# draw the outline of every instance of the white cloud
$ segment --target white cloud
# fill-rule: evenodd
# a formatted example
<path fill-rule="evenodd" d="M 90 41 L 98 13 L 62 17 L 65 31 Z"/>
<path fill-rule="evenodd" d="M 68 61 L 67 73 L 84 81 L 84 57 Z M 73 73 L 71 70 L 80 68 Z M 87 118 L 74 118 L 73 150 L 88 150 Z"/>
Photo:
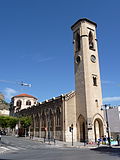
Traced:
<path fill-rule="evenodd" d="M 5 94 L 5 98 L 9 100 L 11 100 L 11 99 L 17 92 L 17 91 L 11 88 L 5 88 L 4 92 Z"/>
<path fill-rule="evenodd" d="M 111 102 L 116 101 L 120 101 L 120 97 L 105 97 L 104 99 L 103 97 L 103 102 Z"/>

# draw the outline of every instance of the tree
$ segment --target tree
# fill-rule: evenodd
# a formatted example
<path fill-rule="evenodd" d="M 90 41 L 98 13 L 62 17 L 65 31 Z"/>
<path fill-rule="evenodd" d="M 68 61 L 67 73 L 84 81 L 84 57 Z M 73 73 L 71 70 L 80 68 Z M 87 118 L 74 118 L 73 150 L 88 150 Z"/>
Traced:
<path fill-rule="evenodd" d="M 11 129 L 15 128 L 15 127 L 19 120 L 18 118 L 14 117 L 10 116 L 12 117 L 9 117 L 8 125 Z"/>
<path fill-rule="evenodd" d="M 4 129 L 8 127 L 9 127 L 9 122 L 8 124 L 9 120 L 9 117 L 7 116 L 0 116 L 0 126 Z"/>
<path fill-rule="evenodd" d="M 0 116 L 0 127 L 2 127 L 4 129 L 10 127 L 12 130 L 13 132 L 16 125 L 16 123 L 17 125 L 19 121 L 21 125 L 22 126 L 20 127 L 25 129 L 25 138 L 26 136 L 26 129 L 31 125 L 32 121 L 31 117 L 23 117 L 19 118 L 10 116 Z"/>
<path fill-rule="evenodd" d="M 30 126 L 32 121 L 31 117 L 22 117 L 19 119 L 20 121 L 21 126 L 25 129 L 25 138 L 26 136 L 26 129 Z"/>
<path fill-rule="evenodd" d="M 9 127 L 11 128 L 14 133 L 14 129 L 19 120 L 18 118 L 10 116 L 11 117 L 7 116 L 0 116 L 0 128 L 1 126 L 4 130 Z"/>
<path fill-rule="evenodd" d="M 9 103 L 6 102 L 3 94 L 1 92 L 0 95 L 0 110 L 6 109 L 7 111 L 9 108 Z"/>

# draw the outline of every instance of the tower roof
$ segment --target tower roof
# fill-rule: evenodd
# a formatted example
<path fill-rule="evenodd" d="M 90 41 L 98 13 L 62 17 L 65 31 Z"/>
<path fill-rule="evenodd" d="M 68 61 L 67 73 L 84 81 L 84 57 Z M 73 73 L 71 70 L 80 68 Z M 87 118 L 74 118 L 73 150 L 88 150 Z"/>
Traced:
<path fill-rule="evenodd" d="M 27 97 L 37 99 L 37 98 L 31 95 L 30 95 L 23 93 L 24 94 L 17 95 L 11 98 L 23 97 Z"/>
<path fill-rule="evenodd" d="M 72 30 L 74 26 L 79 23 L 83 21 L 87 21 L 87 22 L 91 23 L 97 27 L 97 24 L 94 22 L 86 18 L 81 18 L 83 19 L 80 19 L 71 26 L 71 28 Z"/>

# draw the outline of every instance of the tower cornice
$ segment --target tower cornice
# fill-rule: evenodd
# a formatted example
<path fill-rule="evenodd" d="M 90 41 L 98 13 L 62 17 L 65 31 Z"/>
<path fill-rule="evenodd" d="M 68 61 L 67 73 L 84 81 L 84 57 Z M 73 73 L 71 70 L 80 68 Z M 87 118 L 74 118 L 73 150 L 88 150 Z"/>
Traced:
<path fill-rule="evenodd" d="M 80 19 L 71 26 L 72 31 L 76 25 L 84 21 L 88 22 L 96 26 L 94 27 L 97 27 L 97 24 L 94 22 L 86 18 L 81 18 L 83 19 Z"/>

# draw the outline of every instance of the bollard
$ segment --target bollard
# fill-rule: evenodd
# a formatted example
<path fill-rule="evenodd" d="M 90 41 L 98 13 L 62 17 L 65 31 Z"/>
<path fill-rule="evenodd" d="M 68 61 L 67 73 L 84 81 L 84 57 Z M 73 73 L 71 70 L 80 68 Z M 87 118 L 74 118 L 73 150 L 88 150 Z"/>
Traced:
<path fill-rule="evenodd" d="M 118 146 L 120 146 L 120 140 L 118 140 Z"/>
<path fill-rule="evenodd" d="M 86 141 L 84 141 L 84 146 L 86 146 Z"/>
<path fill-rule="evenodd" d="M 54 146 L 56 142 L 55 141 L 55 137 L 54 140 Z"/>
<path fill-rule="evenodd" d="M 98 143 L 97 144 L 99 148 L 100 145 L 100 141 L 98 141 Z"/>
<path fill-rule="evenodd" d="M 45 136 L 44 138 L 44 144 L 45 142 Z"/>

